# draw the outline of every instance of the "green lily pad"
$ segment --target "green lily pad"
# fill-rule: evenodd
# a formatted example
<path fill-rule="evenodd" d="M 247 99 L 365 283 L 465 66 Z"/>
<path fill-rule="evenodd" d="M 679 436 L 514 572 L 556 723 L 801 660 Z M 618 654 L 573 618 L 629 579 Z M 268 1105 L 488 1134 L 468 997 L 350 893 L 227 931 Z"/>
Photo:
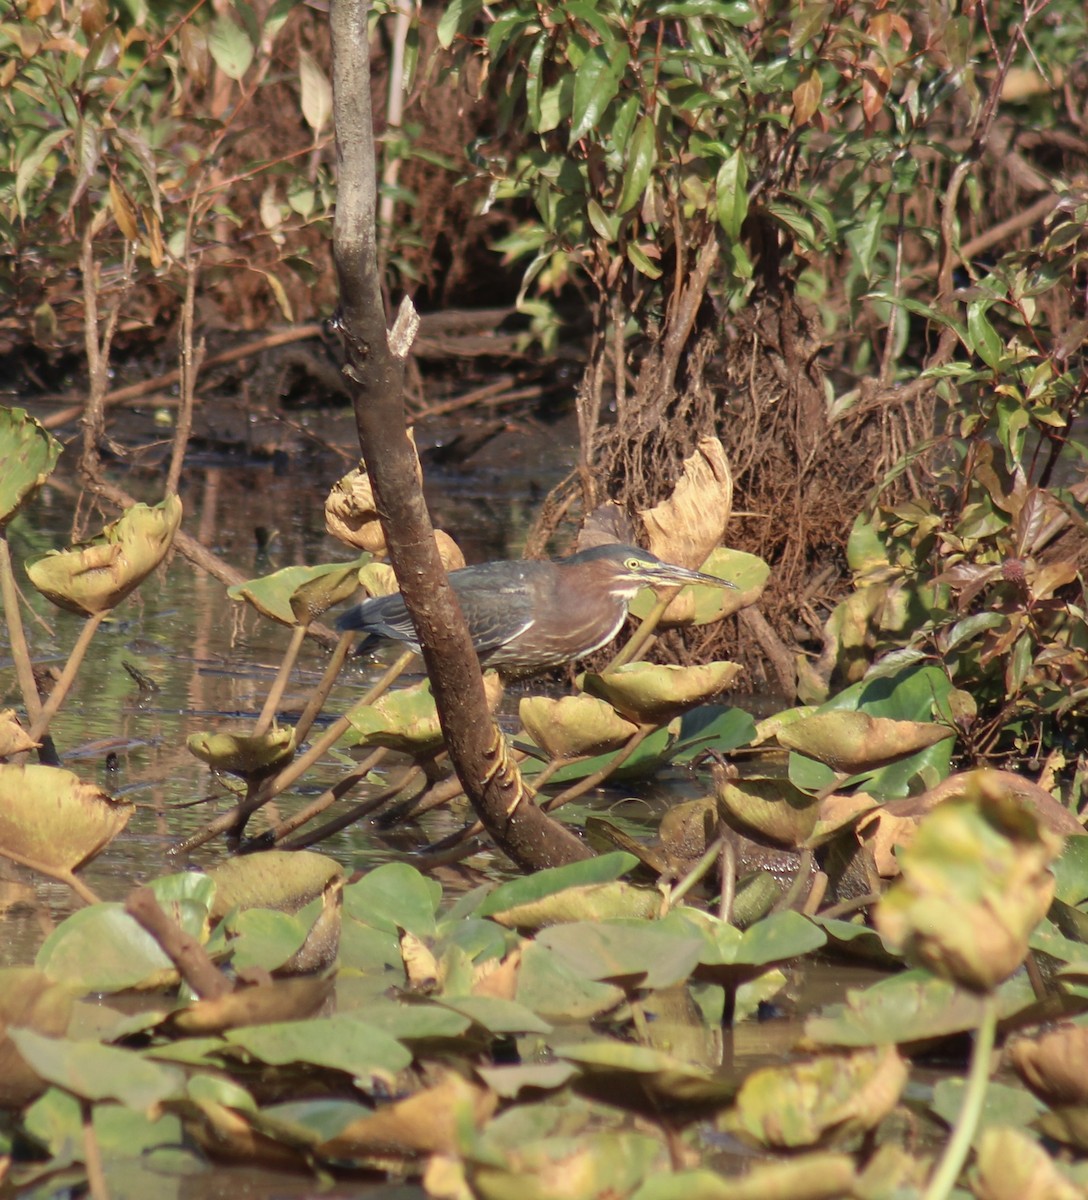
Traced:
<path fill-rule="evenodd" d="M 363 1086 L 369 1086 L 375 1076 L 390 1078 L 410 1064 L 412 1054 L 394 1038 L 380 1029 L 354 1016 L 337 1014 L 332 1016 L 304 1021 L 280 1022 L 227 1031 L 225 1037 L 228 1043 L 263 1063 L 270 1065 L 307 1064 L 350 1073 Z"/>
<path fill-rule="evenodd" d="M 278 728 L 261 735 L 237 734 L 207 731 L 191 734 L 187 739 L 187 747 L 192 754 L 216 770 L 234 774 L 247 780 L 259 780 L 273 773 L 292 758 L 296 748 L 293 728 Z"/>
<path fill-rule="evenodd" d="M 348 598 L 357 590 L 359 569 L 371 560 L 371 555 L 365 554 L 352 562 L 320 564 L 312 566 L 291 566 L 261 577 L 231 586 L 227 594 L 231 599 L 250 603 L 261 614 L 286 626 L 306 623 L 318 617 L 333 605 Z"/>
<path fill-rule="evenodd" d="M 686 938 L 671 928 L 660 928 L 658 922 L 621 920 L 596 923 L 578 922 L 549 927 L 536 935 L 537 942 L 556 953 L 573 969 L 590 979 L 649 988 L 668 987 L 689 978 L 699 959 L 703 946 L 703 939 L 695 934 Z"/>
<path fill-rule="evenodd" d="M 824 763 L 837 771 L 849 774 L 875 768 L 929 747 L 955 736 L 947 726 L 929 722 L 904 721 L 872 716 L 865 712 L 838 710 L 812 714 L 779 729 L 778 740 L 783 746 Z"/>
<path fill-rule="evenodd" d="M 494 917 L 523 905 L 535 903 L 571 887 L 580 887 L 616 880 L 637 865 L 638 860 L 632 855 L 620 851 L 597 856 L 561 867 L 544 869 L 505 883 L 491 891 L 478 907 L 480 917 Z"/>
<path fill-rule="evenodd" d="M 343 868 L 333 858 L 310 851 L 271 851 L 230 859 L 210 869 L 206 874 L 215 885 L 215 898 L 212 908 L 213 919 L 219 920 L 234 907 L 274 909 L 287 913 L 295 913 L 321 894 L 330 883 L 344 878 Z"/>
<path fill-rule="evenodd" d="M 57 606 L 86 617 L 109 611 L 134 590 L 166 558 L 182 516 L 182 504 L 177 495 L 171 495 L 155 506 L 134 504 L 116 521 L 106 526 L 98 537 L 63 551 L 52 551 L 28 561 L 26 567 L 27 574 L 36 588 Z"/>
<path fill-rule="evenodd" d="M 432 938 L 437 930 L 435 917 L 442 893 L 441 885 L 423 875 L 410 865 L 402 863 L 387 863 L 370 870 L 359 880 L 348 885 L 344 891 L 344 914 L 378 931 L 395 932 L 402 929 L 421 938 Z"/>
<path fill-rule="evenodd" d="M 0 475 L 0 531 L 5 526 L 21 505 L 51 474 L 62 451 L 62 445 L 22 408 L 0 406 L 0 462 L 4 463 Z"/>

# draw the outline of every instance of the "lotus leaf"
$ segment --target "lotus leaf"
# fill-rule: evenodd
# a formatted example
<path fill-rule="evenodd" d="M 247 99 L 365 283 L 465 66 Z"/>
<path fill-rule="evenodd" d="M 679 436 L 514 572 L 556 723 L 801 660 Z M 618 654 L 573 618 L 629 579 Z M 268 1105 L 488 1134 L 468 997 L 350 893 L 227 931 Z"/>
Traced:
<path fill-rule="evenodd" d="M 21 408 L 0 406 L 0 462 L 4 463 L 0 476 L 0 531 L 26 500 L 51 474 L 62 450 L 61 444 Z"/>
<path fill-rule="evenodd" d="M 217 732 L 202 732 L 189 735 L 186 745 L 192 754 L 216 770 L 234 774 L 248 780 L 258 780 L 272 773 L 292 757 L 296 748 L 293 728 L 282 728 L 258 735 L 236 734 Z"/>
<path fill-rule="evenodd" d="M 901 875 L 878 904 L 875 913 L 876 928 L 890 945 L 942 975 L 979 991 L 989 991 L 1019 967 L 1027 952 L 1029 935 L 1047 911 L 1054 894 L 1054 879 L 1047 867 L 1061 849 L 1061 838 L 1047 829 L 1006 790 L 1001 781 L 979 771 L 967 796 L 942 804 L 923 818 L 913 841 L 899 856 Z"/>
<path fill-rule="evenodd" d="M 649 549 L 664 561 L 692 567 L 705 561 L 712 551 L 722 542 L 732 509 L 733 479 L 721 440 L 714 437 L 702 437 L 691 455 L 684 460 L 682 473 L 671 495 L 657 506 L 637 512 L 647 533 Z"/>
<path fill-rule="evenodd" d="M 19 721 L 13 709 L 0 711 L 0 759 L 5 759 L 12 756 L 32 749 L 39 744 L 31 740 L 28 734 Z"/>
<path fill-rule="evenodd" d="M 777 736 L 782 745 L 826 764 L 836 770 L 850 774 L 874 768 L 951 738 L 954 732 L 946 726 L 927 722 L 901 721 L 871 716 L 864 712 L 839 710 L 813 714 L 780 729 Z"/>
<path fill-rule="evenodd" d="M 344 880 L 343 868 L 333 859 L 315 852 L 270 850 L 263 853 L 230 859 L 210 869 L 207 873 L 216 885 L 211 917 L 217 921 L 233 908 L 267 908 L 293 914 L 324 892 L 329 883 Z"/>
<path fill-rule="evenodd" d="M 1041 1145 L 1020 1129 L 1006 1125 L 987 1128 L 978 1138 L 975 1179 L 972 1191 L 977 1200 L 1081 1200 L 1084 1194 L 1083 1188 L 1064 1175 L 1058 1165 Z"/>
<path fill-rule="evenodd" d="M 357 1159 L 371 1155 L 379 1156 L 386 1162 L 391 1155 L 410 1156 L 456 1152 L 463 1129 L 485 1125 L 497 1106 L 498 1097 L 488 1089 L 469 1082 L 451 1071 L 434 1085 L 384 1107 L 376 1114 L 363 1116 L 317 1147 L 318 1154 L 331 1159 Z"/>
<path fill-rule="evenodd" d="M 756 777 L 730 779 L 722 768 L 716 768 L 714 774 L 719 816 L 727 823 L 742 832 L 766 838 L 779 845 L 796 848 L 804 844 L 816 828 L 820 807 L 815 797 L 807 796 L 784 778 Z"/>
<path fill-rule="evenodd" d="M 727 688 L 742 668 L 739 664 L 722 661 L 689 667 L 640 663 L 631 663 L 605 674 L 586 673 L 578 679 L 583 690 L 607 701 L 621 714 L 638 723 L 663 724 L 694 707 L 707 702 Z"/>
<path fill-rule="evenodd" d="M 16 1108 L 25 1104 L 45 1088 L 46 1082 L 27 1065 L 18 1053 L 8 1034 L 10 1027 L 28 1028 L 49 1037 L 60 1037 L 67 1032 L 74 998 L 70 988 L 53 982 L 44 972 L 33 968 L 0 968 L 0 1108 Z"/>
<path fill-rule="evenodd" d="M 356 589 L 358 570 L 370 560 L 370 555 L 363 555 L 351 563 L 333 563 L 310 566 L 292 566 L 230 587 L 227 594 L 231 599 L 247 601 L 262 615 L 289 627 L 315 619 L 331 606 L 351 596 Z"/>
<path fill-rule="evenodd" d="M 757 1145 L 786 1149 L 815 1146 L 853 1137 L 875 1128 L 895 1108 L 908 1077 L 908 1065 L 891 1046 L 839 1056 L 828 1056 L 786 1066 L 761 1068 L 746 1077 L 737 1096 L 736 1106 L 721 1119 L 721 1128 Z"/>
<path fill-rule="evenodd" d="M 359 736 L 360 744 L 381 746 L 418 757 L 430 756 L 443 746 L 443 736 L 429 681 L 425 680 L 418 684 L 388 693 L 372 704 L 357 704 L 345 716 Z M 502 697 L 502 684 L 496 672 L 490 671 L 483 676 L 489 710 L 494 711 Z"/>
<path fill-rule="evenodd" d="M 60 608 L 82 615 L 93 616 L 110 610 L 133 591 L 166 557 L 182 517 L 182 504 L 178 495 L 170 495 L 157 506 L 133 505 L 118 520 L 107 526 L 97 538 L 62 551 L 52 551 L 27 562 L 27 573 L 36 588 Z"/>
<path fill-rule="evenodd" d="M 522 724 L 533 740 L 553 758 L 571 758 L 605 753 L 622 747 L 636 732 L 638 727 L 621 717 L 610 704 L 591 696 L 582 694 L 555 699 L 539 696 L 524 697 L 519 704 L 519 716 Z"/>
<path fill-rule="evenodd" d="M 65 872 L 75 870 L 93 858 L 123 830 L 134 810 L 130 801 L 114 799 L 96 785 L 83 781 L 67 770 L 50 766 L 0 764 L 0 853 L 6 852 L 46 869 Z"/>

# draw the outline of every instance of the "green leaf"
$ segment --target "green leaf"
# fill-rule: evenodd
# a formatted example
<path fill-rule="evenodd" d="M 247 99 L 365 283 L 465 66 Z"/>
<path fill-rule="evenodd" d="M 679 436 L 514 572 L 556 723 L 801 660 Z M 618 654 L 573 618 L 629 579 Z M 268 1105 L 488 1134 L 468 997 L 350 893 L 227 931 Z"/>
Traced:
<path fill-rule="evenodd" d="M 999 335 L 987 318 L 986 312 L 992 302 L 985 300 L 977 300 L 969 303 L 967 307 L 967 347 L 973 351 L 990 367 L 996 370 L 1004 354 L 1004 345 Z"/>
<path fill-rule="evenodd" d="M 216 19 L 211 28 L 208 39 L 209 50 L 217 66 L 230 78 L 237 81 L 242 79 L 251 64 L 254 53 L 254 47 L 248 36 L 230 16 L 223 14 Z"/>
<path fill-rule="evenodd" d="M 483 0 L 450 0 L 449 4 L 445 6 L 437 28 L 438 40 L 443 49 L 449 49 L 457 35 L 464 33 L 483 6 Z"/>
<path fill-rule="evenodd" d="M 370 871 L 360 880 L 347 886 L 344 891 L 344 913 L 376 929 L 386 931 L 403 929 L 419 937 L 432 937 L 435 932 L 435 913 L 441 897 L 441 885 L 426 878 L 410 865 L 402 863 L 387 863 Z"/>
<path fill-rule="evenodd" d="M 611 55 L 601 46 L 592 47 L 576 71 L 569 143 L 572 146 L 598 125 L 604 112 L 618 93 L 620 80 L 626 68 L 630 53 L 626 45 L 613 48 Z"/>
<path fill-rule="evenodd" d="M 739 239 L 741 229 L 748 210 L 747 180 L 748 176 L 747 165 L 742 151 L 738 149 L 721 164 L 717 174 L 715 192 L 718 220 L 724 232 L 734 241 Z"/>
<path fill-rule="evenodd" d="M 88 1042 L 45 1037 L 26 1029 L 11 1029 L 8 1035 L 15 1044 L 20 1054 L 42 1078 L 81 1098 L 93 1101 L 112 1099 L 144 1111 L 180 1092 L 184 1085 L 184 1075 L 179 1069 L 155 1063 L 132 1051 Z"/>
<path fill-rule="evenodd" d="M 662 271 L 637 244 L 629 243 L 626 249 L 626 255 L 630 263 L 642 274 L 651 279 L 657 279 L 661 277 Z"/>
<path fill-rule="evenodd" d="M 528 59 L 525 89 L 526 102 L 531 126 L 536 132 L 541 132 L 542 120 L 542 112 L 541 101 L 543 85 L 543 67 L 544 57 L 549 45 L 549 37 L 543 33 L 537 39 Z"/>
<path fill-rule="evenodd" d="M 480 916 L 489 916 L 542 899 L 568 888 L 614 881 L 638 864 L 633 855 L 617 851 L 560 867 L 545 869 L 501 885 L 488 895 L 478 910 Z"/>
<path fill-rule="evenodd" d="M 0 530 L 25 500 L 51 475 L 62 450 L 62 445 L 23 409 L 0 406 L 0 460 L 3 464 L 3 470 L 0 474 Z"/>
<path fill-rule="evenodd" d="M 640 202 L 657 159 L 656 130 L 654 122 L 650 116 L 644 114 L 639 120 L 627 149 L 626 163 L 621 193 L 616 208 L 618 214 L 626 213 Z"/>
<path fill-rule="evenodd" d="M 408 1066 L 412 1059 L 411 1053 L 394 1038 L 375 1026 L 352 1016 L 338 1014 L 328 1017 L 305 1021 L 281 1022 L 228 1031 L 226 1040 L 260 1061 L 269 1065 L 306 1064 L 349 1072 L 365 1086 L 375 1074 L 393 1075 Z"/>

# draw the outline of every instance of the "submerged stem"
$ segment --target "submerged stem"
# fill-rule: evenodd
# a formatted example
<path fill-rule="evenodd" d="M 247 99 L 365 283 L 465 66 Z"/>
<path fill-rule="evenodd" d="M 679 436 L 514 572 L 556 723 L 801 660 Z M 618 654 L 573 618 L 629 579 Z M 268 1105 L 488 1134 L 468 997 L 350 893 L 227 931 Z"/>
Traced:
<path fill-rule="evenodd" d="M 39 742 L 69 692 L 95 633 L 106 616 L 106 612 L 102 611 L 94 614 L 87 619 L 71 652 L 61 676 L 53 688 L 32 725 L 29 734 L 32 740 Z"/>

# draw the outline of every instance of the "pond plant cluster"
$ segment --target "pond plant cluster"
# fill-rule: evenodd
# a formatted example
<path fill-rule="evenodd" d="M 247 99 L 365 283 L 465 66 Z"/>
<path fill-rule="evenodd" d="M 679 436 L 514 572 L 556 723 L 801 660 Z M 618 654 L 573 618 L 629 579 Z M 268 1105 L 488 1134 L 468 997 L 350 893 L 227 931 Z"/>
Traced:
<path fill-rule="evenodd" d="M 328 1176 L 414 1178 L 434 1197 L 859 1199 L 1071 1197 L 1088 1195 L 1088 847 L 1082 827 L 1087 656 L 1083 461 L 1085 197 L 1084 6 L 1056 0 L 955 6 L 683 0 L 673 3 L 451 4 L 429 25 L 422 5 L 395 27 L 400 79 L 416 79 L 428 26 L 456 83 L 490 99 L 514 151 L 474 146 L 474 167 L 511 218 L 503 252 L 530 261 L 519 300 L 541 345 L 555 344 L 566 288 L 588 295 L 592 346 L 577 404 L 581 461 L 541 522 L 580 507 L 587 536 L 603 536 L 598 480 L 617 494 L 654 552 L 737 585 L 635 602 L 642 627 L 610 666 L 580 675 L 574 695 L 524 697 L 509 746 L 541 807 L 558 812 L 605 781 L 691 767 L 707 795 L 672 808 L 651 844 L 582 812 L 586 860 L 454 894 L 426 872 L 474 850 L 477 824 L 356 878 L 310 845 L 368 816 L 404 824 L 456 799 L 428 686 L 394 687 L 397 669 L 319 733 L 317 723 L 351 644 L 320 625 L 334 603 L 393 586 L 366 474 L 354 472 L 332 489 L 325 516 L 358 557 L 234 584 L 231 596 L 292 631 L 279 673 L 252 724 L 193 735 L 189 750 L 237 789 L 182 852 L 223 839 L 237 855 L 210 869 L 141 882 L 124 903 L 101 903 L 77 872 L 125 828 L 133 807 L 65 768 L 49 732 L 104 619 L 184 540 L 178 484 L 201 373 L 195 300 L 241 264 L 291 320 L 320 255 L 333 196 L 325 159 L 333 98 L 316 37 L 282 64 L 282 30 L 314 30 L 285 2 L 182 13 L 150 43 L 145 23 L 96 0 L 74 8 L 32 0 L 3 23 L 1 229 L 11 248 L 5 350 L 28 322 L 37 348 L 62 345 L 78 308 L 89 374 L 81 466 L 95 493 L 126 510 L 94 539 L 20 564 L 34 589 L 84 622 L 67 664 L 44 697 L 20 614 L 20 577 L 2 531 L 56 466 L 60 445 L 21 408 L 0 407 L 0 590 L 21 710 L 0 713 L 0 856 L 69 887 L 84 906 L 50 931 L 32 964 L 0 972 L 0 1194 L 55 1195 L 74 1187 L 103 1200 L 126 1165 L 179 1180 L 211 1160 Z M 111 348 L 137 295 L 145 312 L 175 318 L 181 355 L 174 444 L 161 504 L 130 505 L 101 469 Z M 719 699 L 742 672 L 732 660 L 671 667 L 638 661 L 661 628 L 675 641 L 745 626 L 775 655 L 789 706 L 761 720 Z M 883 976 L 811 1012 L 777 1062 L 748 1062 L 737 1043 L 817 958 L 871 963 Z M 795 589 L 820 553 L 844 558 L 844 583 L 804 614 L 821 645 L 796 660 L 755 608 L 773 587 Z M 255 156 L 231 176 L 238 112 L 296 87 L 304 144 L 271 162 Z M 362 753 L 324 793 L 253 834 L 250 819 L 334 750 Z M 295 723 L 278 724 L 279 700 L 307 635 L 329 638 L 327 670 Z M 387 231 L 414 162 L 391 114 L 382 163 Z M 408 237 L 385 241 L 386 269 L 403 282 L 417 263 Z M 779 534 L 725 548 L 767 505 Z M 730 402 L 718 410 L 709 364 L 720 360 Z M 997 196 L 1035 197 L 1021 214 L 998 214 Z M 216 97 L 210 117 L 194 116 L 205 87 Z M 261 181 L 256 204 L 231 187 Z"/>
<path fill-rule="evenodd" d="M 575 695 L 522 697 L 514 745 L 541 803 L 552 810 L 616 773 L 646 773 L 713 754 L 712 794 L 672 808 L 651 845 L 634 840 L 601 816 L 582 817 L 594 858 L 452 895 L 418 867 L 472 852 L 475 823 L 409 862 L 392 862 L 349 879 L 337 861 L 309 850 L 283 850 L 330 808 L 337 824 L 383 810 L 409 818 L 455 794 L 440 770 L 443 740 L 426 683 L 365 697 L 310 743 L 310 730 L 351 642 L 343 634 L 307 710 L 291 728 L 277 725 L 277 702 L 306 630 L 362 582 L 375 593 L 390 585 L 365 474 L 356 471 L 332 489 L 328 520 L 362 555 L 349 563 L 287 568 L 237 587 L 233 597 L 293 630 L 267 705 L 248 729 L 192 735 L 191 752 L 243 785 L 235 803 L 190 841 L 195 846 L 223 833 L 242 854 L 208 870 L 150 880 L 121 903 L 100 903 L 75 872 L 122 831 L 133 808 L 60 766 L 48 730 L 101 620 L 165 560 L 182 515 L 178 498 L 133 507 L 92 541 L 26 562 L 26 578 L 53 603 L 84 616 L 83 630 L 55 689 L 41 701 L 21 625 L 7 540 L 0 556 L 8 629 L 28 727 L 6 712 L 0 781 L 0 855 L 70 885 L 85 904 L 44 939 L 34 965 L 4 970 L 0 998 L 6 1188 L 45 1196 L 82 1179 L 106 1197 L 112 1172 L 136 1156 L 149 1173 L 192 1172 L 201 1158 L 304 1172 L 419 1176 L 428 1193 L 453 1200 L 531 1192 L 542 1197 L 944 1197 L 965 1186 L 977 1197 L 1081 1196 L 1088 1187 L 1083 999 L 1088 981 L 1088 845 L 1075 812 L 1029 779 L 999 769 L 952 770 L 968 700 L 930 657 L 893 653 L 822 705 L 788 708 L 762 721 L 713 700 L 735 680 L 736 663 L 673 667 L 634 662 L 579 677 Z M 783 1061 L 755 1067 L 731 1049 L 736 1032 L 787 991 L 790 975 L 812 956 L 862 958 L 887 975 L 807 1015 Z M 713 620 L 757 599 L 769 572 L 760 560 L 718 547 L 701 564 L 737 589 L 696 588 L 688 604 L 646 598 L 643 645 L 655 620 Z M 53 468 L 60 446 L 21 410 L 2 409 L 4 525 Z M 333 746 L 364 748 L 362 760 L 314 802 L 247 839 L 246 820 Z M 695 464 L 672 504 L 654 510 L 657 536 L 673 521 L 691 537 L 694 510 L 720 535 L 728 505 L 691 502 Z M 913 1064 L 972 1036 L 967 1075 L 924 1084 Z M 143 995 L 138 1016 L 106 1007 L 87 1034 L 81 996 Z M 348 795 L 388 757 L 385 786 L 343 811 Z M 1003 1082 L 991 1082 L 999 1040 Z"/>

